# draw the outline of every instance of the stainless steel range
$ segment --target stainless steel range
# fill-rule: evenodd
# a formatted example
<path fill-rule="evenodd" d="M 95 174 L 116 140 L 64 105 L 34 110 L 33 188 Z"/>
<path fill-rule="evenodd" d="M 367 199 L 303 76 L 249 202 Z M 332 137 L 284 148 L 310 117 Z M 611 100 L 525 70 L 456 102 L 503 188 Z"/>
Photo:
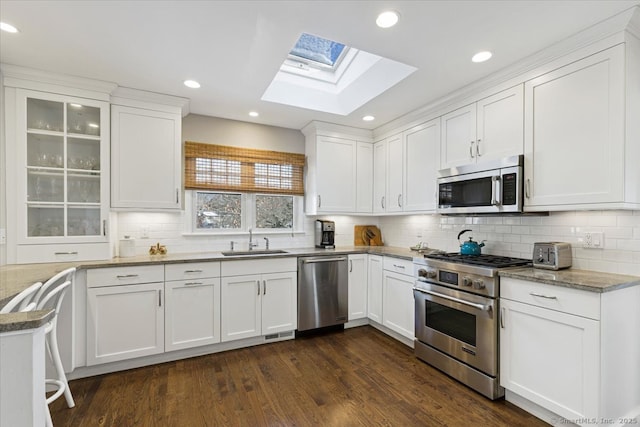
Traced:
<path fill-rule="evenodd" d="M 424 259 L 414 257 L 415 341 L 415 354 L 419 358 L 491 399 L 496 399 L 504 396 L 504 389 L 499 385 L 498 358 L 498 314 L 499 278 L 498 273 L 501 268 L 530 265 L 532 260 L 486 255 L 461 255 L 456 253 L 426 254 Z"/>

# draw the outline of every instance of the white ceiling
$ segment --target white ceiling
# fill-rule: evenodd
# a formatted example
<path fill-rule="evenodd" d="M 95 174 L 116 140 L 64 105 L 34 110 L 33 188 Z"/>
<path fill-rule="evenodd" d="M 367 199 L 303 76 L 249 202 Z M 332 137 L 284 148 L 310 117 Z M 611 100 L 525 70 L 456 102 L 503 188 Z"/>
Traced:
<path fill-rule="evenodd" d="M 490 74 L 610 16 L 638 4 L 640 0 L 573 1 L 319 1 L 48 1 L 0 0 L 0 19 L 19 28 L 20 34 L 0 33 L 0 61 L 6 63 L 113 82 L 122 86 L 189 98 L 192 113 L 299 129 L 313 120 L 318 120 L 372 129 L 429 103 L 454 90 Z M 266 102 L 260 99 L 302 31 L 344 43 L 359 49 L 417 67 L 417 72 L 347 116 L 341 116 Z M 400 23 L 391 29 L 380 29 L 374 24 L 377 13 L 392 8 L 400 13 Z M 494 58 L 483 64 L 471 64 L 470 57 L 479 50 L 492 50 Z M 195 79 L 203 85 L 199 90 L 188 89 L 181 83 L 186 79 Z M 375 122 L 365 123 L 360 119 L 368 113 L 376 116 Z M 248 117 L 249 110 L 260 111 L 259 118 Z"/>

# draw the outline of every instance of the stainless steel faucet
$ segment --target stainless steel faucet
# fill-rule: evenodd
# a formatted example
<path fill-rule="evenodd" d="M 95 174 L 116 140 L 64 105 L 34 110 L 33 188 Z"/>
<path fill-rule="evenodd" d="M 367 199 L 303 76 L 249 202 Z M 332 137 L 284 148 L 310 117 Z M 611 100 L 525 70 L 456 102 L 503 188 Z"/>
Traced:
<path fill-rule="evenodd" d="M 258 246 L 258 244 L 256 241 L 254 244 L 252 234 L 252 228 L 249 228 L 249 250 L 253 250 L 253 248 Z"/>
<path fill-rule="evenodd" d="M 268 250 L 269 250 L 269 239 L 266 237 L 264 237 L 265 242 L 266 240 L 266 245 L 265 249 Z"/>

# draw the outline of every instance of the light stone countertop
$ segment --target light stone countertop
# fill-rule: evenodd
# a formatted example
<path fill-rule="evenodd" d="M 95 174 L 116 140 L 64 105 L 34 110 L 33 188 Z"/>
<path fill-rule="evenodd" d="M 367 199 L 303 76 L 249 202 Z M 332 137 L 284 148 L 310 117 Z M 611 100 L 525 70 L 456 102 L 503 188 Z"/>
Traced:
<path fill-rule="evenodd" d="M 0 315 L 0 333 L 18 331 L 18 330 L 35 329 L 42 326 L 52 318 L 54 314 L 54 310 L 39 310 L 41 311 L 21 312 L 9 313 Z"/>
<path fill-rule="evenodd" d="M 600 293 L 612 291 L 628 287 L 640 285 L 640 277 L 575 269 L 567 269 L 554 271 L 528 267 L 519 267 L 506 269 L 499 272 L 500 276 L 566 287 Z"/>
<path fill-rule="evenodd" d="M 260 255 L 225 256 L 220 252 L 181 253 L 161 255 L 142 255 L 124 258 L 118 257 L 106 260 L 94 261 L 84 261 L 61 263 L 17 264 L 7 265 L 0 267 L 0 307 L 4 306 L 11 298 L 32 284 L 39 281 L 43 282 L 59 272 L 74 266 L 80 269 L 89 269 L 109 267 L 120 267 L 142 265 L 165 264 L 210 261 L 228 261 L 254 259 L 326 255 L 344 255 L 362 253 L 368 253 L 391 256 L 411 260 L 417 253 L 410 250 L 396 247 L 351 246 L 332 249 L 305 248 L 291 249 L 284 249 L 287 253 Z"/>
<path fill-rule="evenodd" d="M 67 268 L 75 266 L 79 269 L 92 269 L 97 268 L 212 261 L 226 261 L 272 258 L 327 255 L 343 255 L 363 253 L 378 255 L 390 256 L 411 261 L 415 258 L 422 258 L 423 254 L 406 248 L 383 246 L 347 246 L 334 249 L 305 248 L 285 249 L 286 253 L 261 255 L 224 256 L 221 252 L 182 253 L 161 255 L 146 255 L 97 261 L 82 261 L 67 263 L 20 264 L 0 266 L 0 307 L 25 288 L 38 281 L 45 281 L 57 273 Z M 528 267 L 507 269 L 500 272 L 500 276 L 534 281 L 596 292 L 605 292 L 630 286 L 640 285 L 640 277 L 571 269 L 555 271 L 536 269 Z M 17 323 L 23 324 L 25 329 L 32 323 L 24 319 L 11 321 L 13 314 L 0 315 L 0 327 L 21 329 Z"/>

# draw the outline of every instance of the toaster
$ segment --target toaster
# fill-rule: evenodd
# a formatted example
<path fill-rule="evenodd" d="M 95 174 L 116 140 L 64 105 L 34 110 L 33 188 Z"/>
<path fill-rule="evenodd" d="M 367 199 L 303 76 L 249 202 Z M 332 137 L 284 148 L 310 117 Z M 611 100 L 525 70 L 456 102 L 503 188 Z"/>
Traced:
<path fill-rule="evenodd" d="M 572 257 L 571 246 L 569 243 L 559 242 L 536 242 L 534 245 L 533 255 L 532 259 L 533 267 L 553 270 L 557 270 L 570 267 L 572 264 Z"/>

